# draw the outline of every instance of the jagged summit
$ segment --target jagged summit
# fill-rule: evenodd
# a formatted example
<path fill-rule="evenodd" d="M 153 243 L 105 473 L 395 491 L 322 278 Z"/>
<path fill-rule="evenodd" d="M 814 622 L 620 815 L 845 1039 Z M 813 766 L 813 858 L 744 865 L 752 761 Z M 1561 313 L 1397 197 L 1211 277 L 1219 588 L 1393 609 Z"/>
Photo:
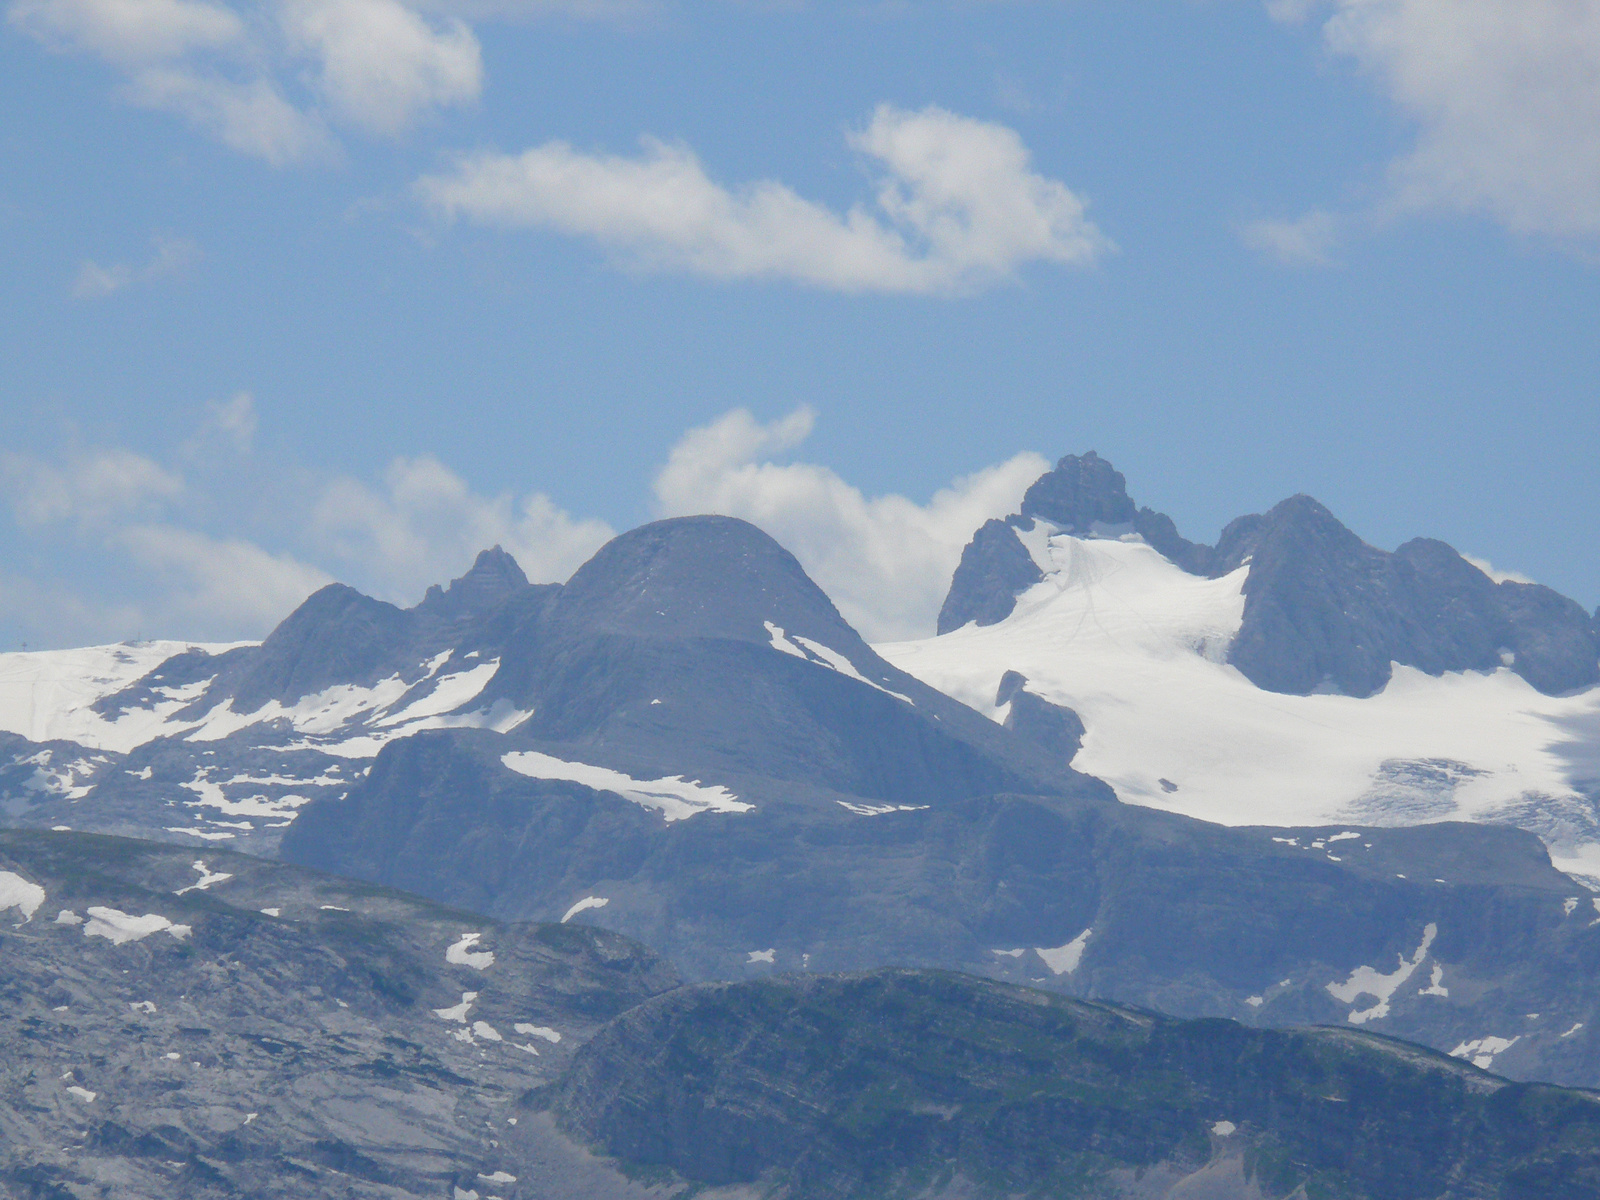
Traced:
<path fill-rule="evenodd" d="M 1122 474 L 1092 451 L 1080 457 L 1068 455 L 1027 490 L 1019 514 L 985 523 L 963 553 L 936 626 L 942 635 L 969 623 L 994 625 L 1011 616 L 1019 596 L 1055 569 L 1042 556 L 1035 526 L 1046 521 L 1049 536 L 1136 537 L 1188 574 L 1216 580 L 1248 563 L 1242 622 L 1228 649 L 1228 661 L 1260 688 L 1299 695 L 1321 690 L 1368 697 L 1388 684 L 1394 662 L 1416 667 L 1428 674 L 1509 667 L 1547 695 L 1565 692 L 1600 682 L 1600 624 L 1576 603 L 1541 585 L 1494 581 L 1443 542 L 1418 538 L 1390 553 L 1368 545 L 1311 496 L 1294 495 L 1263 514 L 1240 517 L 1226 527 L 1214 548 L 1185 540 L 1169 517 L 1134 505 Z"/>
<path fill-rule="evenodd" d="M 498 544 L 479 553 L 472 567 L 445 589 L 436 584 L 429 587 L 423 599 L 415 608 L 419 612 L 450 619 L 469 613 L 476 614 L 483 613 L 530 586 L 529 580 L 514 557 Z"/>
<path fill-rule="evenodd" d="M 1059 460 L 1055 469 L 1042 476 L 1027 489 L 1021 505 L 1021 517 L 1047 520 L 1074 534 L 1090 534 L 1099 526 L 1132 526 L 1136 509 L 1126 490 L 1125 477 L 1092 449 L 1082 456 L 1067 455 Z"/>

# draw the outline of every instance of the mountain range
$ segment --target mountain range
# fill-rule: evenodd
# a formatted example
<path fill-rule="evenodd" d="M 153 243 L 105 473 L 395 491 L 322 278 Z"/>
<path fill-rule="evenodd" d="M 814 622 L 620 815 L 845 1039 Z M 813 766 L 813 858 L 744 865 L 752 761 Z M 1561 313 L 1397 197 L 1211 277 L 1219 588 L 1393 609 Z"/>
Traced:
<path fill-rule="evenodd" d="M 786 1174 L 784 1141 L 830 1108 L 773 1111 L 774 1140 L 718 1167 L 682 1148 L 718 1144 L 703 1101 L 682 1093 L 705 1137 L 639 1123 L 661 1058 L 616 1049 L 722 1037 L 784 1004 L 800 1015 L 794 1061 L 823 1019 L 868 1023 L 915 991 L 914 1007 L 1049 1012 L 1167 1054 L 1223 1017 L 1234 1054 L 1262 1055 L 1290 1074 L 1330 1060 L 1389 1087 L 1444 1089 L 1449 1124 L 1489 1122 L 1514 1093 L 1521 1138 L 1564 1105 L 1480 1079 L 1600 1087 L 1600 895 L 1600 633 L 1595 616 L 1546 588 L 1492 576 L 1438 541 L 1375 550 L 1305 496 L 1228 525 L 1214 548 L 1183 540 L 1171 519 L 1133 505 L 1121 475 L 1095 454 L 1065 458 L 1028 490 L 1018 514 L 983 525 L 963 554 L 933 638 L 875 647 L 864 642 L 790 554 L 752 524 L 714 515 L 656 522 L 615 538 L 563 585 L 533 585 L 499 548 L 407 610 L 331 584 L 256 645 L 158 643 L 0 656 L 0 788 L 13 893 L 168 922 L 129 953 L 211 954 L 152 1004 L 160 1011 L 242 970 L 257 1019 L 333 1037 L 322 1010 L 268 996 L 296 954 L 313 958 L 367 916 L 388 924 L 356 935 L 410 982 L 392 995 L 342 942 L 338 999 L 373 1024 L 336 1035 L 376 1064 L 385 1021 L 409 1044 L 432 1048 L 471 966 L 418 967 L 435 943 L 532 947 L 602 926 L 638 975 L 584 1020 L 562 1009 L 578 1058 L 518 1063 L 530 1127 L 665 1170 L 683 1187 L 758 1187 L 773 1195 L 859 1195 L 863 1188 L 1062 1188 L 1060 1170 L 1104 1188 L 1199 1187 L 1212 1169 L 1267 1194 L 1404 1195 L 1396 1180 L 1493 1178 L 1530 1196 L 1557 1177 L 1536 1153 L 1442 1141 L 1388 1180 L 1353 1176 L 1316 1147 L 1308 1100 L 1245 1114 L 1240 1080 L 1175 1099 L 1161 1137 L 1025 1169 L 1015 1127 L 947 1118 L 882 1179 L 849 1139 L 817 1138 L 819 1176 Z M 402 1167 L 393 1147 L 346 1139 L 372 1187 L 479 1189 L 462 1164 L 495 1148 L 443 1137 L 435 1163 Z M 104 949 L 70 923 L 41 937 L 42 899 L 0 947 L 38 957 L 18 995 L 45 1025 L 63 943 Z M 311 1147 L 321 1108 L 274 1134 L 272 1163 L 345 1161 Z M 128 1004 L 111 969 L 94 969 L 65 1007 Z M 902 1089 L 906 1061 L 877 1065 L 900 1108 L 951 1105 L 946 1091 Z M 236 939 L 287 938 L 272 965 L 223 966 Z M 479 1010 L 497 1035 L 516 1014 L 560 1009 L 529 991 L 495 1009 Z M 1096 1089 L 1113 1106 L 1163 1085 L 1140 1069 Z M 165 1086 L 110 1052 L 134 1106 Z M 1034 1132 L 1083 1118 L 1047 1106 L 1016 1118 Z M 57 1123 L 18 1142 L 67 1142 L 72 1106 L 61 1099 Z M 222 1154 L 192 1127 L 171 1161 Z M 531 988 L 550 962 L 529 948 L 518 969 Z M 1157 1019 L 1082 1005 L 1106 1000 L 1173 1015 Z M 177 896 L 187 872 L 231 883 Z M 496 1061 L 505 1047 L 480 1033 L 468 1048 Z M 41 1189 L 71 1171 L 34 1162 Z M 592 1194 L 635 1186 L 615 1171 Z M 1353 1129 L 1337 1154 L 1369 1154 Z M 1319 1024 L 1340 1035 L 1272 1033 Z M 329 1072 L 354 1062 L 319 1049 Z"/>

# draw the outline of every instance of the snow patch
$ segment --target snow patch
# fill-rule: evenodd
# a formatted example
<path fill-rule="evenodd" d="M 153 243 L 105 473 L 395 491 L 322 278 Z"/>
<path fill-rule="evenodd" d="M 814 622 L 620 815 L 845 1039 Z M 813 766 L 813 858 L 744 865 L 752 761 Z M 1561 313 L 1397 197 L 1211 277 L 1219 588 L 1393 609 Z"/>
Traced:
<path fill-rule="evenodd" d="M 482 933 L 464 933 L 461 938 L 446 949 L 446 961 L 451 964 L 467 966 L 480 971 L 485 970 L 495 962 L 495 953 L 491 951 L 475 951 L 471 949 L 482 937 Z"/>
<path fill-rule="evenodd" d="M 1213 1123 L 1211 1130 L 1212 1134 L 1221 1137 L 1226 1137 L 1230 1136 L 1236 1132 L 1237 1127 L 1233 1122 L 1224 1120 Z"/>
<path fill-rule="evenodd" d="M 1343 984 L 1328 983 L 1325 988 L 1334 998 L 1346 1004 L 1353 1003 L 1362 995 L 1372 996 L 1377 1002 L 1369 1008 L 1351 1011 L 1347 1019 L 1353 1024 L 1362 1024 L 1370 1020 L 1386 1018 L 1390 1012 L 1389 1000 L 1398 988 L 1406 982 L 1423 962 L 1437 934 L 1437 924 L 1429 923 L 1425 928 L 1422 940 L 1418 948 L 1410 958 L 1400 955 L 1395 972 L 1384 974 L 1372 967 L 1363 965 L 1355 969 Z"/>
<path fill-rule="evenodd" d="M 73 1095 L 85 1103 L 93 1103 L 97 1097 L 97 1093 L 76 1085 L 69 1085 L 66 1089 L 67 1092 Z"/>
<path fill-rule="evenodd" d="M 60 910 L 56 918 L 55 923 L 59 925 L 75 926 L 82 925 L 85 919 L 71 910 Z"/>
<path fill-rule="evenodd" d="M 915 701 L 863 676 L 850 660 L 841 653 L 815 640 L 796 635 L 790 640 L 783 629 L 767 620 L 764 625 L 769 634 L 771 647 L 780 651 L 827 668 L 913 706 Z"/>
<path fill-rule="evenodd" d="M 34 914 L 46 899 L 45 888 L 11 872 L 0 870 L 0 913 L 14 908 L 21 912 L 24 922 L 31 922 Z"/>
<path fill-rule="evenodd" d="M 603 897 L 590 896 L 582 899 L 572 905 L 561 918 L 560 923 L 566 923 L 579 913 L 592 909 L 604 907 L 609 903 L 609 898 Z"/>
<path fill-rule="evenodd" d="M 1064 945 L 1054 948 L 1035 948 L 1035 952 L 1045 963 L 1054 975 L 1071 974 L 1078 968 L 1088 942 L 1092 934 L 1092 928 L 1088 928 Z"/>
<path fill-rule="evenodd" d="M 211 886 L 235 877 L 230 873 L 217 873 L 213 874 L 203 860 L 197 860 L 192 863 L 192 868 L 201 874 L 201 879 L 195 883 L 178 890 L 175 894 L 180 896 L 195 890 L 208 890 Z"/>
<path fill-rule="evenodd" d="M 841 800 L 835 802 L 840 806 L 857 815 L 870 817 L 897 812 L 904 812 L 923 811 L 929 809 L 928 805 L 911 806 L 890 804 L 882 805 L 872 805 L 858 804 Z"/>
<path fill-rule="evenodd" d="M 752 950 L 748 951 L 747 963 L 751 964 L 760 963 L 774 964 L 775 960 L 775 948 L 769 948 L 764 950 Z"/>
<path fill-rule="evenodd" d="M 83 928 L 84 937 L 103 937 L 118 946 L 130 941 L 140 941 L 156 933 L 165 932 L 176 940 L 183 941 L 192 934 L 191 926 L 174 923 L 164 916 L 151 913 L 135 916 L 110 907 L 92 906 L 86 910 L 90 919 Z"/>
<path fill-rule="evenodd" d="M 433 1010 L 436 1016 L 444 1020 L 465 1023 L 467 1014 L 478 996 L 478 992 L 461 992 L 461 1002 L 448 1008 Z"/>
<path fill-rule="evenodd" d="M 487 1022 L 482 1020 L 473 1021 L 472 1029 L 475 1035 L 490 1041 L 498 1042 L 503 1041 L 502 1035 Z"/>
<path fill-rule="evenodd" d="M 562 1039 L 562 1035 L 553 1028 L 523 1023 L 518 1023 L 513 1026 L 515 1032 L 527 1036 L 538 1037 L 557 1045 Z"/>
<path fill-rule="evenodd" d="M 1443 966 L 1437 963 L 1432 966 L 1431 979 L 1429 985 L 1418 990 L 1418 995 L 1448 997 L 1449 989 L 1442 986 L 1443 972 Z"/>
<path fill-rule="evenodd" d="M 1584 1028 L 1584 1022 L 1577 1022 L 1565 1032 L 1560 1035 L 1561 1038 L 1567 1038 L 1574 1035 Z"/>
<path fill-rule="evenodd" d="M 669 822 L 694 816 L 704 812 L 740 813 L 753 810 L 754 805 L 743 802 L 728 789 L 674 776 L 652 780 L 638 780 L 619 771 L 588 764 L 564 761 L 538 752 L 524 751 L 504 754 L 501 761 L 510 770 L 533 778 L 572 781 L 595 790 L 611 792 L 643 807 L 656 810 Z"/>
<path fill-rule="evenodd" d="M 1508 1039 L 1490 1036 L 1463 1042 L 1450 1052 L 1450 1056 L 1469 1059 L 1476 1067 L 1486 1070 L 1492 1068 L 1495 1057 L 1507 1050 L 1522 1039 L 1520 1035 Z"/>
<path fill-rule="evenodd" d="M 1255 995 L 1245 998 L 1244 1003 L 1255 1008 L 1259 1008 L 1263 1006 L 1265 1002 L 1265 998 L 1260 995 Z"/>

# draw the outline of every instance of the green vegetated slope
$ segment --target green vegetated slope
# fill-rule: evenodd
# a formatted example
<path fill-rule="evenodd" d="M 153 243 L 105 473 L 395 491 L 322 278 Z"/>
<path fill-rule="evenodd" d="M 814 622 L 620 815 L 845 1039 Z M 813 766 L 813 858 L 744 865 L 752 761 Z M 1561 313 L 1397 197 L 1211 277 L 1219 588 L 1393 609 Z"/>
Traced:
<path fill-rule="evenodd" d="M 863 1197 L 932 1196 L 1369 1198 L 1379 1200 L 1486 1197 L 1550 1200 L 1600 1197 L 1600 1095 L 1509 1081 L 1413 1045 L 1341 1029 L 1260 1030 L 1225 1020 L 1177 1020 L 940 971 L 896 971 L 694 986 L 649 999 L 601 1029 L 558 1082 L 529 1096 L 571 1133 L 623 1161 L 707 1186 L 744 1185 L 737 1193 L 821 1200 Z"/>

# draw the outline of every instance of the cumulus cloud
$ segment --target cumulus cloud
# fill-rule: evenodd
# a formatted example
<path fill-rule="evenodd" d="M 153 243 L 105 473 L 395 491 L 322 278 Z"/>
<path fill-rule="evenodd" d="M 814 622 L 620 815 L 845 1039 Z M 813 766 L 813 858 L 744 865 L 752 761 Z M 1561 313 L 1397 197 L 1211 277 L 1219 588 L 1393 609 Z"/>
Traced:
<path fill-rule="evenodd" d="M 134 525 L 117 531 L 115 538 L 141 567 L 168 580 L 162 606 L 171 615 L 205 623 L 206 628 L 258 632 L 271 627 L 314 591 L 332 580 L 326 573 L 281 553 L 272 553 L 244 539 L 213 537 L 197 531 L 166 524 Z"/>
<path fill-rule="evenodd" d="M 449 18 L 437 29 L 396 0 L 291 0 L 284 9 L 284 24 L 293 44 L 318 60 L 320 88 L 338 112 L 351 123 L 380 134 L 395 135 L 409 125 L 421 110 L 476 100 L 482 87 L 482 66 L 479 42 L 463 22 Z"/>
<path fill-rule="evenodd" d="M 730 189 L 711 179 L 691 149 L 646 138 L 639 157 L 587 154 L 555 141 L 517 154 L 483 153 L 462 158 L 448 174 L 425 177 L 415 185 L 423 200 L 444 216 L 503 226 L 541 227 L 595 239 L 638 267 L 684 271 L 720 279 L 781 278 L 834 290 L 938 294 L 967 291 L 1012 277 L 1028 262 L 1088 265 L 1111 246 L 1085 214 L 1085 202 L 1066 186 L 1034 172 L 1028 151 L 1014 130 L 931 107 L 912 113 L 885 105 L 848 142 L 880 170 L 874 205 L 857 204 L 843 215 L 799 195 L 780 182 L 762 181 Z"/>
<path fill-rule="evenodd" d="M 428 585 L 462 574 L 479 550 L 498 543 L 516 558 L 531 580 L 563 581 L 614 533 L 599 520 L 574 518 L 542 494 L 484 496 L 472 491 L 458 475 L 430 456 L 395 459 L 387 469 L 380 487 L 346 477 L 329 484 L 314 508 L 311 533 L 318 546 L 388 598 L 413 603 Z"/>
<path fill-rule="evenodd" d="M 245 25 L 231 9 L 198 0 L 16 0 L 9 9 L 9 21 L 16 27 L 58 49 L 84 51 L 116 63 L 135 65 L 180 57 L 195 50 L 224 48 L 244 41 Z"/>
<path fill-rule="evenodd" d="M 482 85 L 481 52 L 473 32 L 456 16 L 428 20 L 398 0 L 268 0 L 267 13 L 200 0 L 13 0 L 7 11 L 10 24 L 56 50 L 93 55 L 124 73 L 123 95 L 130 103 L 176 114 L 230 147 L 278 166 L 331 157 L 338 149 L 328 119 L 384 136 L 398 134 L 426 112 L 476 100 Z M 102 268 L 87 263 L 81 278 L 87 291 L 113 291 L 134 279 L 130 268 Z M 309 80 L 317 101 L 291 99 Z"/>
<path fill-rule="evenodd" d="M 1600 7 L 1591 0 L 1331 0 L 1322 4 L 1279 2 L 1268 7 L 1281 20 L 1301 20 L 1315 12 L 1327 14 L 1321 30 L 1328 50 L 1356 62 L 1417 125 L 1417 143 L 1388 169 L 1389 189 L 1380 216 L 1440 208 L 1487 215 L 1512 231 L 1589 242 L 1600 234 Z"/>
<path fill-rule="evenodd" d="M 1051 466 L 1042 456 L 1030 452 L 953 481 L 923 505 L 900 495 L 868 497 L 825 466 L 770 461 L 799 445 L 813 428 L 813 414 L 805 408 L 766 425 L 744 410 L 733 411 L 680 439 L 654 482 L 660 516 L 718 513 L 749 519 L 789 549 L 867 639 L 881 641 L 929 635 L 963 548 L 984 520 L 1017 510 L 1026 487 Z"/>
<path fill-rule="evenodd" d="M 149 260 L 141 266 L 135 267 L 125 263 L 102 266 L 89 259 L 82 263 L 74 279 L 72 290 L 74 295 L 84 298 L 97 298 L 112 294 L 134 283 L 150 281 L 180 272 L 198 261 L 201 255 L 198 245 L 189 240 L 158 235 L 152 239 L 153 251 Z"/>
<path fill-rule="evenodd" d="M 11 498 L 14 515 L 20 524 L 33 528 L 68 521 L 87 526 L 150 511 L 183 493 L 183 481 L 147 457 L 118 447 L 75 452 L 59 466 L 31 456 L 8 452 L 0 455 L 0 478 Z"/>

